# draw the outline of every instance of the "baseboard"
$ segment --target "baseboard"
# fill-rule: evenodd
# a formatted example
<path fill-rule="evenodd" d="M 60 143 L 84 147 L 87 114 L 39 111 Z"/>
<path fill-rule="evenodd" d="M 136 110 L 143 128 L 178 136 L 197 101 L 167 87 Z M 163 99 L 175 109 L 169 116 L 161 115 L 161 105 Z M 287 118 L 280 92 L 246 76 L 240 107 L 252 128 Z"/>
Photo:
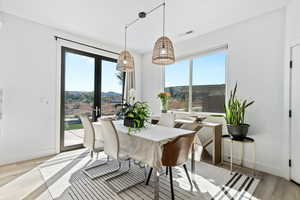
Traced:
<path fill-rule="evenodd" d="M 275 168 L 274 166 L 270 166 L 263 163 L 257 162 L 256 160 L 256 170 L 267 173 L 277 176 L 283 177 L 282 173 L 280 169 L 281 168 Z M 249 168 L 253 169 L 253 161 L 251 160 L 252 161 L 245 159 L 243 161 L 243 166 Z M 233 157 L 233 163 L 240 166 L 241 162 L 240 158 L 236 157 Z M 224 161 L 229 162 L 230 162 L 230 155 L 228 154 L 224 154 L 223 157 Z"/>
<path fill-rule="evenodd" d="M 0 166 L 6 165 L 13 164 L 30 160 L 36 159 L 47 156 L 51 155 L 55 155 L 56 153 L 56 149 L 54 148 L 49 149 L 41 150 L 35 153 L 24 155 L 23 155 L 18 158 L 11 159 L 9 158 L 5 160 L 1 160 L 0 162 Z M 21 154 L 20 152 L 19 154 Z"/>

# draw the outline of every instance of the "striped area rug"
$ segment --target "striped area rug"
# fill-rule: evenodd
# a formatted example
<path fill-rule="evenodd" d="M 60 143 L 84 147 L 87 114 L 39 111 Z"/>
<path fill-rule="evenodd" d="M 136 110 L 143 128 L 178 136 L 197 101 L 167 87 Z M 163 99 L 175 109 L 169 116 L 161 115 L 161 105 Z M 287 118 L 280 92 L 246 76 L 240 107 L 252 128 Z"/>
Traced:
<path fill-rule="evenodd" d="M 149 200 L 153 199 L 153 180 L 147 187 L 143 182 L 145 178 L 144 170 L 134 164 L 128 172 L 110 181 L 104 180 L 117 174 L 106 175 L 93 180 L 86 176 L 81 169 L 92 164 L 97 164 L 99 161 L 92 163 L 87 155 L 81 156 L 74 159 L 59 159 L 44 163 L 40 168 L 41 173 L 45 179 L 47 185 L 53 199 L 80 200 Z M 243 200 L 256 199 L 253 195 L 256 188 L 259 183 L 259 179 L 237 173 L 230 174 L 228 170 L 210 165 L 202 162 L 196 162 L 196 173 L 193 184 L 192 190 L 183 168 L 177 167 L 173 169 L 173 181 L 176 200 Z M 163 174 L 160 176 L 160 199 L 167 200 L 171 199 L 169 177 Z M 114 165 L 112 161 L 109 165 L 104 165 L 97 168 L 90 172 L 95 174 L 103 172 Z M 130 188 L 119 193 L 115 191 L 122 190 L 128 187 Z M 126 171 L 126 166 L 121 170 Z"/>
<path fill-rule="evenodd" d="M 251 199 L 253 193 L 255 189 L 258 184 L 258 179 L 237 173 L 233 173 L 235 174 L 227 181 L 227 183 L 220 188 L 217 194 L 216 194 L 210 199 L 212 200 L 231 199 L 229 200 Z"/>

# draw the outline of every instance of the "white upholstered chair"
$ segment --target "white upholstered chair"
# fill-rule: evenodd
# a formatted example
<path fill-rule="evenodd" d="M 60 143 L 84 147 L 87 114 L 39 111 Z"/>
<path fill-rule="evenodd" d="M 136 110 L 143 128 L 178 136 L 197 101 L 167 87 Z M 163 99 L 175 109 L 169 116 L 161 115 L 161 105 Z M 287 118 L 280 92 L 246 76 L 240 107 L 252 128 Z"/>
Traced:
<path fill-rule="evenodd" d="M 120 144 L 119 138 L 118 134 L 114 125 L 110 119 L 100 119 L 99 122 L 101 123 L 102 133 L 104 141 L 104 152 L 109 156 L 115 159 L 119 162 L 120 161 L 125 161 L 130 159 L 126 152 L 121 149 Z"/>
<path fill-rule="evenodd" d="M 98 153 L 104 151 L 104 142 L 102 138 L 96 137 L 95 131 L 93 126 L 90 120 L 89 119 L 87 114 L 81 114 L 80 117 L 84 130 L 83 146 L 89 149 L 91 154 L 91 158 L 93 158 L 93 153 Z"/>
<path fill-rule="evenodd" d="M 99 119 L 102 134 L 104 141 L 104 150 L 105 154 L 114 159 L 118 161 L 118 167 L 115 169 L 110 171 L 109 173 L 118 172 L 121 168 L 122 162 L 120 161 L 128 161 L 128 171 L 130 168 L 130 158 L 125 151 L 121 150 L 120 143 L 118 134 L 114 125 L 110 119 Z M 125 173 L 127 172 L 126 170 Z M 120 174 L 121 175 L 124 173 Z"/>
<path fill-rule="evenodd" d="M 175 114 L 171 112 L 167 113 L 161 113 L 160 119 L 158 123 L 158 125 L 159 125 L 172 128 L 175 126 Z"/>
<path fill-rule="evenodd" d="M 84 131 L 84 136 L 83 141 L 84 139 L 83 145 L 90 150 L 90 155 L 92 159 L 95 152 L 97 155 L 97 160 L 99 152 L 103 152 L 104 150 L 104 143 L 103 139 L 100 134 L 98 135 L 95 134 L 95 131 L 93 126 L 90 120 L 89 119 L 87 114 L 81 114 L 80 117 L 80 119 L 83 125 Z M 98 177 L 100 176 L 93 176 L 87 172 L 89 171 L 89 170 L 100 166 L 106 164 L 107 162 L 103 162 L 105 163 L 100 163 L 96 165 L 93 165 L 89 167 L 83 169 L 83 172 L 88 176 L 93 179 Z M 108 157 L 107 160 L 108 161 Z"/>
<path fill-rule="evenodd" d="M 131 166 L 131 162 L 130 158 L 126 152 L 126 151 L 121 148 L 119 137 L 116 129 L 113 123 L 110 119 L 99 119 L 100 124 L 102 131 L 104 142 L 104 152 L 110 157 L 118 161 L 118 167 L 109 171 L 109 172 L 105 174 L 108 174 L 116 172 L 120 170 L 122 166 L 122 161 L 128 161 L 128 170 L 123 171 L 115 175 L 105 179 L 107 181 L 116 178 L 125 174 L 130 170 Z M 112 186 L 111 188 L 117 193 L 118 193 L 129 188 L 129 187 L 133 187 L 135 185 L 145 181 L 142 179 L 141 181 L 130 183 L 128 187 L 127 185 L 125 188 L 120 189 L 116 189 Z"/>

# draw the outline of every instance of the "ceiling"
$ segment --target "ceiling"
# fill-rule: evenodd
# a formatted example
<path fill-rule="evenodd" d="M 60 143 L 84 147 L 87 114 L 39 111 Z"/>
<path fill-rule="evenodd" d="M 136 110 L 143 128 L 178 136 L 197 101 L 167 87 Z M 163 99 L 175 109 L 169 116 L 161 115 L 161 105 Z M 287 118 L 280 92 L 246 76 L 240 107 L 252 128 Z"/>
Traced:
<path fill-rule="evenodd" d="M 51 26 L 62 30 L 110 44 L 119 46 L 123 46 L 124 42 L 124 26 L 136 18 L 139 11 L 147 11 L 159 4 L 163 0 L 1 0 L 0 10 L 12 14 L 43 24 Z M 201 35 L 212 31 L 250 18 L 283 7 L 288 0 L 184 0 L 168 0 L 166 10 L 166 35 L 170 37 L 175 43 Z M 141 53 L 151 50 L 155 42 L 162 33 L 162 8 L 153 13 L 129 28 L 128 33 L 128 46 L 133 49 Z M 189 35 L 182 34 L 191 30 L 195 31 Z"/>

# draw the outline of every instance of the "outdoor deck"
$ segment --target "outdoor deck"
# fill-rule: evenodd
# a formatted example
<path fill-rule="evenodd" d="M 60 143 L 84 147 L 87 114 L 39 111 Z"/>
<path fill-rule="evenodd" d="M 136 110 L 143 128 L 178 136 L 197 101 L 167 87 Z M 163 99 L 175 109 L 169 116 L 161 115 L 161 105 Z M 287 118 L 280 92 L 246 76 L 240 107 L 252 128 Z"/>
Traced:
<path fill-rule="evenodd" d="M 73 130 L 66 130 L 65 133 L 65 144 L 63 145 L 67 146 L 71 146 L 74 145 L 81 144 L 83 143 L 84 129 L 75 129 Z"/>

